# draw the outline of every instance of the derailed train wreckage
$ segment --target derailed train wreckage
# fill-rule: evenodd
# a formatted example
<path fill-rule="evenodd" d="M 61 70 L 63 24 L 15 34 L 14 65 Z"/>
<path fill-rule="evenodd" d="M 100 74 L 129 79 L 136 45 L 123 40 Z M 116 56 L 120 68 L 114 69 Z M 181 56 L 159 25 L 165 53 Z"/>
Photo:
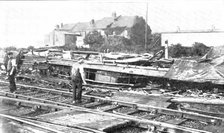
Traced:
<path fill-rule="evenodd" d="M 104 54 L 96 52 L 84 51 L 68 51 L 72 58 L 68 59 L 63 58 L 63 51 L 51 51 L 50 56 L 42 56 L 26 55 L 20 72 L 17 76 L 18 80 L 22 79 L 32 82 L 39 82 L 50 85 L 59 86 L 65 89 L 66 91 L 71 90 L 70 75 L 72 64 L 78 64 L 77 62 L 79 58 L 85 59 L 83 66 L 85 72 L 87 85 L 84 86 L 85 89 L 96 90 L 94 89 L 100 90 L 104 89 L 113 91 L 114 90 L 132 90 L 147 94 L 159 94 L 184 95 L 188 97 L 184 99 L 175 96 L 171 101 L 178 104 L 181 103 L 188 103 L 192 104 L 188 108 L 194 108 L 198 109 L 198 104 L 202 104 L 202 106 L 209 104 L 213 106 L 214 102 L 211 102 L 206 99 L 212 97 L 224 97 L 222 96 L 224 85 L 223 56 L 224 54 L 223 47 L 219 48 L 212 48 L 204 57 L 197 60 L 183 60 L 179 59 L 174 61 L 161 59 L 162 55 L 161 51 L 153 55 L 148 54 L 140 55 L 124 55 Z M 203 102 L 196 101 L 192 96 L 196 96 L 198 98 L 206 98 Z M 200 110 L 204 110 L 203 106 Z M 209 108 L 208 111 L 212 111 Z"/>
<path fill-rule="evenodd" d="M 97 84 L 111 86 L 136 87 L 141 86 L 145 86 L 151 78 L 158 78 L 164 81 L 167 81 L 171 86 L 176 83 L 180 84 L 184 84 L 188 85 L 190 81 L 190 83 L 195 85 L 200 84 L 202 87 L 210 85 L 216 88 L 222 88 L 224 83 L 223 56 L 224 51 L 222 46 L 217 48 L 212 48 L 205 56 L 200 59 L 196 60 L 186 60 L 181 59 L 171 60 L 162 59 L 163 51 L 159 51 L 159 52 L 153 55 L 149 54 L 137 55 L 126 54 L 102 53 L 87 51 L 69 51 L 65 52 L 60 50 L 48 50 L 48 56 L 30 55 L 26 55 L 22 66 L 21 73 L 17 76 L 18 78 L 23 76 L 32 77 L 38 77 L 48 79 L 53 78 L 56 82 L 64 85 L 69 83 L 70 76 L 70 72 L 72 65 L 77 63 L 77 60 L 81 58 L 85 60 L 83 66 L 85 71 L 86 77 L 86 81 L 90 84 Z M 69 60 L 64 58 L 65 54 L 70 56 Z M 43 52 L 47 50 L 40 50 L 36 52 Z"/>
<path fill-rule="evenodd" d="M 154 55 L 144 54 L 146 55 L 123 55 L 122 57 L 118 56 L 115 58 L 111 58 L 111 56 L 99 54 L 95 52 L 79 51 L 75 51 L 69 52 L 72 58 L 73 59 L 67 59 L 63 58 L 62 51 L 57 51 L 51 52 L 50 56 L 44 57 L 46 56 L 25 55 L 21 69 L 17 76 L 17 80 L 25 80 L 32 83 L 45 83 L 52 86 L 53 90 L 47 90 L 45 95 L 51 95 L 51 93 L 58 91 L 58 95 L 55 95 L 51 98 L 59 98 L 59 103 L 66 96 L 65 93 L 69 95 L 72 93 L 56 90 L 58 85 L 67 90 L 70 86 L 70 72 L 72 65 L 76 64 L 79 58 L 84 58 L 85 62 L 83 65 L 86 75 L 87 87 L 97 88 L 118 89 L 128 88 L 128 90 L 138 88 L 136 89 L 143 88 L 141 86 L 147 86 L 148 82 L 155 81 L 160 82 L 157 87 L 151 84 L 151 88 L 144 88 L 151 92 L 157 88 L 165 90 L 163 95 L 144 95 L 133 94 L 133 95 L 125 90 L 114 94 L 113 96 L 109 96 L 111 101 L 116 101 L 123 105 L 123 104 L 131 106 L 136 111 L 140 110 L 136 103 L 140 104 L 148 109 L 155 106 L 159 109 L 155 111 L 155 115 L 159 115 L 161 113 L 165 113 L 161 110 L 168 111 L 182 113 L 180 119 L 176 118 L 170 122 L 178 122 L 177 126 L 181 123 L 186 122 L 185 124 L 192 121 L 188 121 L 189 118 L 195 120 L 202 117 L 192 113 L 179 111 L 179 109 L 193 112 L 197 112 L 211 116 L 223 117 L 223 111 L 216 107 L 224 104 L 223 100 L 214 98 L 207 101 L 200 96 L 205 94 L 200 91 L 198 97 L 192 96 L 191 92 L 189 97 L 188 93 L 190 92 L 186 89 L 192 88 L 191 90 L 196 88 L 200 90 L 207 90 L 215 88 L 219 90 L 213 94 L 216 94 L 222 91 L 223 84 L 222 69 L 220 68 L 223 64 L 220 59 L 222 59 L 222 54 L 217 54 L 218 52 L 213 52 L 217 49 L 212 49 L 205 57 L 197 61 L 183 60 L 175 60 L 174 65 L 172 61 L 159 59 L 161 54 L 160 52 Z M 33 86 L 33 90 L 28 94 L 33 94 L 36 90 L 35 95 L 27 99 L 35 99 L 36 93 L 42 97 L 44 88 Z M 206 115 L 206 119 L 203 118 L 204 124 L 209 126 L 216 122 L 213 117 L 208 119 Z M 23 87 L 18 91 L 24 92 L 23 89 L 32 88 L 30 85 Z M 190 103 L 190 106 L 186 106 L 181 103 Z M 18 98 L 18 94 L 11 94 L 9 95 L 16 95 L 12 97 Z M 168 65 L 172 66 L 166 68 L 160 67 Z M 174 95 L 169 95 L 172 94 L 181 94 L 182 96 Z M 197 104 L 202 104 L 206 107 L 201 106 L 197 106 Z M 66 119 L 73 120 L 70 116 Z M 89 96 L 86 92 L 83 96 Z M 96 100 L 94 104 L 100 104 Z M 171 114 L 166 115 L 165 119 Z M 222 95 L 214 95 L 215 97 Z M 108 100 L 108 96 L 104 98 Z M 219 52 L 222 52 L 219 47 Z M 215 60 L 219 62 L 214 63 Z M 174 89 L 178 91 L 171 91 Z M 135 120 L 131 117 L 129 119 Z M 169 92 L 164 89 L 170 90 Z M 174 108 L 177 107 L 178 111 Z M 155 57 L 159 57 L 156 60 Z M 50 102 L 45 100 L 44 102 Z M 162 127 L 166 127 L 163 124 Z M 203 110 L 203 112 L 198 110 Z"/>
<path fill-rule="evenodd" d="M 72 65 L 77 63 L 77 60 L 81 58 L 85 60 L 85 62 L 83 65 L 85 72 L 86 77 L 86 81 L 91 84 L 104 84 L 114 86 L 133 87 L 140 86 L 144 86 L 146 82 L 146 77 L 163 77 L 168 70 L 168 68 L 160 68 L 159 65 L 167 66 L 172 64 L 172 60 L 167 60 L 163 63 L 159 60 L 162 56 L 163 51 L 159 51 L 156 55 L 137 55 L 126 57 L 128 56 L 119 56 L 125 59 L 115 59 L 117 60 L 107 58 L 105 53 L 103 56 L 101 53 L 86 51 L 73 51 L 69 52 L 72 58 L 70 59 L 66 59 L 62 58 L 63 51 L 60 56 L 60 52 L 56 51 L 54 56 L 53 52 L 47 57 L 42 56 L 28 55 L 24 58 L 23 66 L 20 73 L 17 77 L 19 78 L 26 77 L 38 77 L 34 74 L 38 74 L 41 78 L 46 80 L 52 78 L 58 83 L 64 84 L 69 83 L 70 76 L 70 72 Z M 140 65 L 133 65 L 138 64 Z"/>

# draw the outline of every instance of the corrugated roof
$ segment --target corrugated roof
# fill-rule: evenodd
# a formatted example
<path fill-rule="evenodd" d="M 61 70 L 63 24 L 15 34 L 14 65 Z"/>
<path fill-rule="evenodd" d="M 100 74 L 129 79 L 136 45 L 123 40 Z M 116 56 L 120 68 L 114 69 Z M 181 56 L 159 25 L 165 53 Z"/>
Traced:
<path fill-rule="evenodd" d="M 215 47 L 209 51 L 203 59 L 210 59 L 210 60 L 202 62 L 199 63 L 198 61 L 194 60 L 195 61 L 183 60 L 176 60 L 172 66 L 166 74 L 165 77 L 176 80 L 190 81 L 197 82 L 211 82 L 217 84 L 224 84 L 224 46 L 219 46 L 221 47 Z"/>
<path fill-rule="evenodd" d="M 197 82 L 209 82 L 217 84 L 223 84 L 224 82 L 224 74 L 222 73 L 223 71 L 223 65 L 218 66 L 218 67 L 209 63 L 197 63 L 197 61 L 180 60 L 176 60 L 175 62 L 166 74 L 165 77 L 176 80 L 188 81 Z"/>
<path fill-rule="evenodd" d="M 214 47 L 202 58 L 211 59 L 215 59 L 216 58 L 224 55 L 224 46 L 217 46 L 219 47 Z"/>

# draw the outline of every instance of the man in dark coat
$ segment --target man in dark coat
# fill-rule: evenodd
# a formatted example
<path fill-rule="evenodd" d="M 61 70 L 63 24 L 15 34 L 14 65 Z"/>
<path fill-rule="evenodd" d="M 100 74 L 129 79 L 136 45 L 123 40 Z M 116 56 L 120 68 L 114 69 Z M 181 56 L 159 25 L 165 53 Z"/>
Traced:
<path fill-rule="evenodd" d="M 20 69 L 23 63 L 23 60 L 25 57 L 22 50 L 21 49 L 19 53 L 16 57 L 17 70 L 21 70 Z"/>
<path fill-rule="evenodd" d="M 6 73 L 7 73 L 7 68 L 9 57 L 8 53 L 6 52 L 4 59 L 4 62 L 3 60 L 4 64 Z"/>
<path fill-rule="evenodd" d="M 85 77 L 85 73 L 83 67 L 82 68 L 83 59 L 81 59 L 78 61 L 78 65 L 76 64 L 75 63 L 72 67 L 71 74 L 71 78 L 73 93 L 73 103 L 81 103 L 82 95 L 82 85 L 83 83 L 86 84 Z"/>
<path fill-rule="evenodd" d="M 10 92 L 13 93 L 16 89 L 15 79 L 16 71 L 16 61 L 17 60 L 13 59 L 13 54 L 14 53 L 10 52 L 8 54 L 9 61 L 8 59 L 7 68 L 7 74 L 10 85 L 9 86 Z"/>

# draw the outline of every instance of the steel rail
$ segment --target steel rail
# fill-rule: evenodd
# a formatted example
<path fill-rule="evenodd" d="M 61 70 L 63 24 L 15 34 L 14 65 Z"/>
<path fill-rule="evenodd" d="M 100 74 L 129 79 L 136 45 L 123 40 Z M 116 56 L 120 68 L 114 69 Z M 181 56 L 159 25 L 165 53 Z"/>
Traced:
<path fill-rule="evenodd" d="M 36 118 L 38 119 L 35 120 L 29 119 L 29 121 L 33 121 L 34 122 L 38 121 L 38 122 L 50 124 L 60 126 L 72 128 L 80 130 L 87 131 L 93 133 L 106 133 L 104 131 L 93 129 L 86 127 L 85 127 L 78 125 L 74 125 L 74 123 L 71 127 L 71 125 L 65 125 L 57 123 L 46 121 L 45 121 L 41 119 Z M 21 117 L 19 118 L 23 119 L 25 118 Z M 80 131 L 78 132 L 83 132 L 81 131 Z"/>
<path fill-rule="evenodd" d="M 70 110 L 74 108 L 68 107 L 66 107 L 58 105 L 54 105 L 47 103 L 42 103 L 35 101 L 31 101 L 23 100 L 16 98 L 12 98 L 1 96 L 0 95 L 0 99 L 10 100 L 13 101 L 27 103 L 29 104 L 42 106 L 54 108 L 60 109 L 64 110 L 62 109 L 70 109 Z M 78 125 L 74 125 L 69 127 L 78 128 L 84 130 L 93 131 L 91 132 L 99 133 L 103 133 L 105 132 L 93 129 L 86 127 L 85 127 Z M 45 122 L 47 121 L 42 121 Z M 79 111 L 81 111 L 80 109 Z"/>
<path fill-rule="evenodd" d="M 70 105 L 69 104 L 67 105 L 71 107 L 67 107 L 56 105 L 51 105 L 54 106 L 66 109 L 70 109 L 74 110 L 87 112 L 100 115 L 109 116 L 117 118 L 119 118 L 134 121 L 141 123 L 145 123 L 151 125 L 162 127 L 169 128 L 171 129 L 184 131 L 196 133 L 209 133 L 211 132 L 196 129 L 185 127 L 177 125 L 170 124 L 168 123 L 155 121 L 146 119 L 139 117 L 129 115 L 121 114 L 117 114 L 105 112 L 98 110 L 94 109 L 90 109 L 76 106 Z M 12 99 L 10 100 L 14 99 L 15 101 L 26 102 L 35 104 L 46 105 L 50 105 L 48 104 L 39 103 L 36 101 L 29 101 L 23 100 L 16 98 L 7 98 L 9 97 L 3 98 L 5 97 L 0 96 L 0 99 Z"/>
<path fill-rule="evenodd" d="M 103 131 L 97 130 L 84 127 L 77 125 L 71 125 L 73 126 L 60 124 L 45 121 L 41 120 L 40 121 L 37 117 L 35 120 L 33 118 L 29 118 L 18 116 L 14 116 L 2 114 L 0 114 L 0 117 L 4 117 L 18 121 L 29 124 L 30 122 L 31 124 L 29 125 L 33 124 L 38 125 L 41 127 L 45 128 L 45 126 L 41 126 L 40 124 L 47 124 L 55 126 L 57 126 L 72 128 L 76 130 L 80 130 L 77 132 L 84 132 L 82 131 L 86 132 L 91 133 L 89 132 L 94 133 L 106 133 Z M 54 130 L 54 129 L 46 127 L 48 129 L 52 129 L 53 132 Z M 58 131 L 58 133 L 63 133 L 65 132 Z M 57 131 L 56 129 L 55 131 Z"/>
<path fill-rule="evenodd" d="M 88 129 L 82 127 L 81 129 L 79 126 L 73 125 L 74 126 L 59 124 L 46 121 L 38 120 L 40 119 L 36 120 L 31 119 L 33 118 L 28 118 L 28 120 L 26 121 L 30 121 L 34 123 L 42 124 L 46 124 L 54 126 L 58 126 L 62 127 L 71 128 L 72 130 L 72 132 L 85 133 L 106 133 L 102 131 L 95 131 L 93 128 L 94 131 L 89 131 L 93 129 Z M 27 118 L 19 117 L 22 119 L 27 119 Z M 73 130 L 77 130 L 78 131 L 73 131 Z"/>
<path fill-rule="evenodd" d="M 10 100 L 18 102 L 25 103 L 33 105 L 37 105 L 47 107 L 59 109 L 69 109 L 69 107 L 62 106 L 50 104 L 48 103 L 44 103 L 36 101 L 30 101 L 22 99 L 15 98 L 11 98 L 6 96 L 0 96 L 0 99 Z"/>
<path fill-rule="evenodd" d="M 13 120 L 28 124 L 29 125 L 31 125 L 42 129 L 57 133 L 63 133 L 63 132 L 53 129 L 40 125 L 36 124 L 32 122 L 30 122 L 26 120 L 21 119 L 13 116 L 2 114 L 0 112 L 0 117 L 2 117 Z"/>
<path fill-rule="evenodd" d="M 155 109 L 159 111 L 158 112 L 168 113 L 177 115 L 182 116 L 187 116 L 189 118 L 194 119 L 194 117 L 201 118 L 203 122 L 205 118 L 206 122 L 210 122 L 211 121 L 207 121 L 206 118 L 209 119 L 211 119 L 213 121 L 214 119 L 219 121 L 223 121 L 224 120 L 218 117 L 215 117 L 201 114 L 197 114 L 200 112 L 198 112 L 194 114 L 190 113 L 191 112 L 186 112 L 170 109 L 159 107 L 152 106 L 148 105 L 132 103 L 130 102 L 126 102 L 118 100 L 116 100 L 108 98 L 96 97 L 98 96 L 83 95 L 85 99 L 86 98 L 92 98 L 104 101 L 113 102 L 119 105 L 127 106 L 136 108 L 140 109 L 144 111 L 147 111 L 151 109 Z M 19 84 L 16 85 L 26 87 L 40 89 L 40 90 L 44 90 L 56 93 L 57 94 L 72 96 L 72 93 L 58 90 L 55 90 L 47 88 L 35 86 Z M 8 83 L 4 81 L 3 81 L 3 83 Z M 0 79 L 0 83 L 2 82 Z"/>
<path fill-rule="evenodd" d="M 180 117 L 189 119 L 205 121 L 205 122 L 220 123 L 223 121 L 224 121 L 224 119 L 217 117 L 207 115 L 199 114 L 198 113 L 200 112 L 194 113 L 190 112 L 186 112 L 170 109 L 159 107 L 152 106 L 148 105 L 132 103 L 130 102 L 126 102 L 118 100 L 116 100 L 108 98 L 96 97 L 98 96 L 83 95 L 84 97 L 89 98 L 93 98 L 99 100 L 108 102 L 112 102 L 118 105 L 121 105 L 131 107 L 144 111 L 148 111 L 152 109 L 155 109 L 158 113 L 174 115 L 180 116 Z M 55 90 L 52 89 L 35 86 L 26 85 L 18 84 L 18 86 L 21 86 L 26 87 L 39 89 L 53 92 L 57 94 L 57 93 L 62 95 L 65 94 L 69 96 L 72 96 L 72 93 L 63 91 Z M 67 106 L 72 106 L 69 104 L 55 102 L 55 104 Z M 46 99 L 46 102 L 53 102 L 51 101 L 47 101 Z M 0 83 L 2 82 L 0 79 Z M 5 81 L 4 83 L 6 83 Z M 32 98 L 31 96 L 30 98 Z"/>

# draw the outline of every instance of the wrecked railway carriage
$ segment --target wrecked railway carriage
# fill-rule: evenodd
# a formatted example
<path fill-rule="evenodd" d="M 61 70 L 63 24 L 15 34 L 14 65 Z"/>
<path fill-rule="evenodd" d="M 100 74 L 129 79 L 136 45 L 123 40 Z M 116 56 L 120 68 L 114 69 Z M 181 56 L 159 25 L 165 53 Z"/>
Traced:
<path fill-rule="evenodd" d="M 32 66 L 32 71 L 38 73 L 45 77 L 54 77 L 54 80 L 65 83 L 69 84 L 70 71 L 72 64 L 76 63 L 78 58 L 85 58 L 85 62 L 83 65 L 86 75 L 86 79 L 87 83 L 92 84 L 96 84 L 116 86 L 130 87 L 145 86 L 150 78 L 158 78 L 166 85 L 168 81 L 173 89 L 190 88 L 202 89 L 205 88 L 207 89 L 212 88 L 223 88 L 223 78 L 222 61 L 220 64 L 220 57 L 222 60 L 222 52 L 214 51 L 221 48 L 214 48 L 207 53 L 203 58 L 198 61 L 194 60 L 176 60 L 173 65 L 173 60 L 167 60 L 161 59 L 161 51 L 154 55 L 147 54 L 141 55 L 115 55 L 101 54 L 96 52 L 82 51 L 74 51 L 70 53 L 72 58 L 68 60 L 60 57 L 57 51 L 57 56 L 51 56 L 47 58 L 43 57 L 33 57 L 29 59 L 27 58 L 23 66 L 25 66 L 28 64 Z M 162 67 L 160 66 L 169 66 L 167 67 Z"/>
<path fill-rule="evenodd" d="M 40 76 L 58 78 L 62 82 L 68 81 L 70 74 L 71 66 L 75 63 L 77 63 L 77 58 L 86 58 L 85 62 L 83 65 L 85 71 L 87 83 L 94 84 L 103 84 L 115 86 L 132 87 L 140 86 L 145 85 L 147 81 L 146 77 L 163 77 L 168 70 L 167 68 L 160 68 L 152 66 L 145 66 L 129 65 L 133 62 L 124 64 L 120 63 L 116 63 L 115 61 L 106 63 L 100 59 L 102 56 L 96 52 L 84 52 L 76 51 L 72 53 L 73 59 L 56 58 L 47 58 L 29 59 L 28 60 L 29 56 L 24 63 L 24 67 L 27 64 L 33 64 L 32 68 L 33 72 L 36 72 L 40 74 Z M 134 62 L 140 61 L 145 61 L 150 60 L 145 57 L 133 57 Z M 129 60 L 132 58 L 128 58 Z M 154 63 L 154 61 L 151 62 Z"/>

